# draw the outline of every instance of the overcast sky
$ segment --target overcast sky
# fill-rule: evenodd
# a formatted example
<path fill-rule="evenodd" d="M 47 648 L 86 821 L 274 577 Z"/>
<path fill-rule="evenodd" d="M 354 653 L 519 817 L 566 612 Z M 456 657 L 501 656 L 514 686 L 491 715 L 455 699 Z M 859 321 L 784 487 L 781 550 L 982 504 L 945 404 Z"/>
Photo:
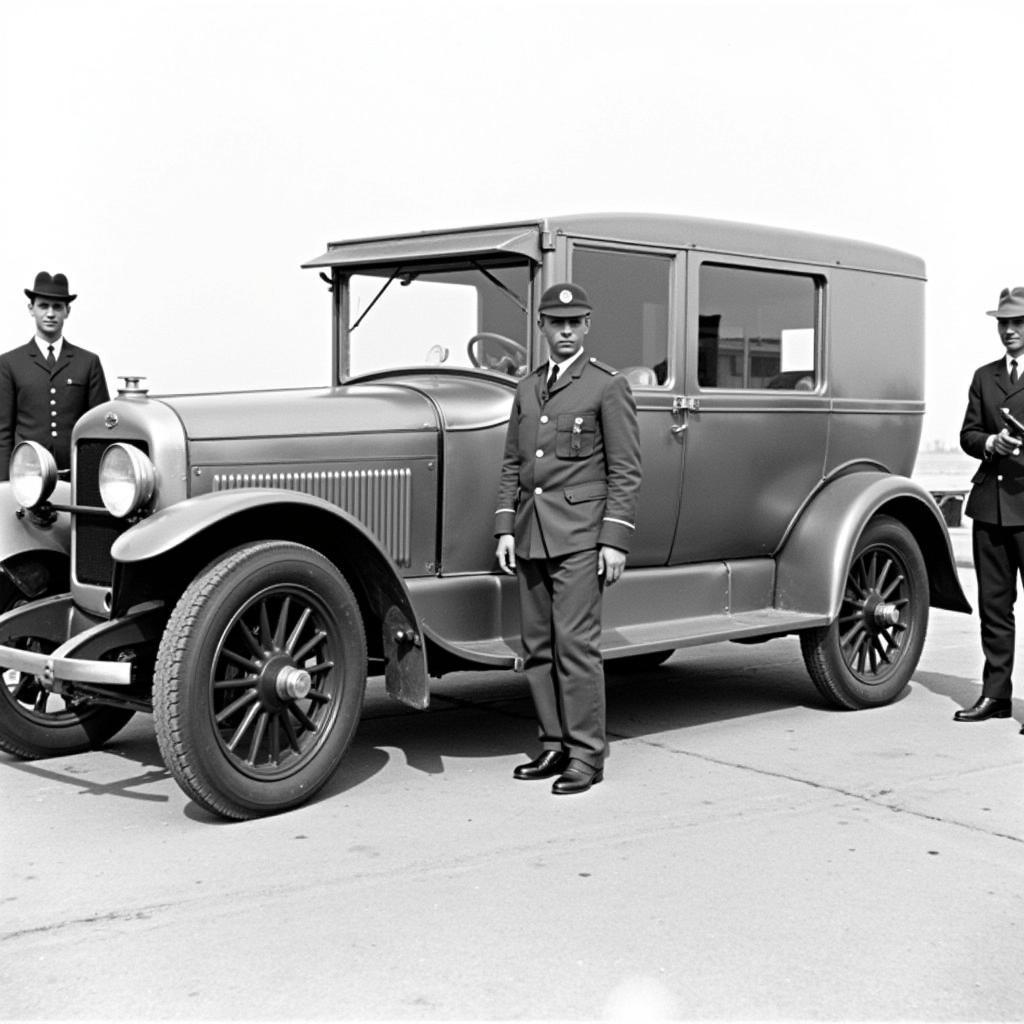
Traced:
<path fill-rule="evenodd" d="M 155 392 L 328 383 L 330 370 L 328 296 L 316 273 L 298 267 L 333 239 L 588 211 L 653 211 L 746 221 L 866 239 L 919 254 L 928 264 L 927 402 L 923 440 L 955 443 L 971 370 L 1000 352 L 990 310 L 1002 286 L 1023 283 L 1019 44 L 1024 37 L 1024 5 L 1017 0 L 498 0 L 224 0 L 15 2 L 0 6 L 0 138 L 3 142 L 0 230 L 0 325 L 5 349 L 32 336 L 23 292 L 39 269 L 64 270 L 77 294 L 66 336 L 100 353 L 112 387 L 118 374 L 144 374 Z"/>

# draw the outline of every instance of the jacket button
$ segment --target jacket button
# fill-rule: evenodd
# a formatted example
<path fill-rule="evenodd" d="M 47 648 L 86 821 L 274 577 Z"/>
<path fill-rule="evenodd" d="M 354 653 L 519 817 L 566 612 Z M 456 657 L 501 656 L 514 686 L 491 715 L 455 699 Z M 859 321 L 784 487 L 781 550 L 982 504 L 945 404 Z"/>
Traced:
<path fill-rule="evenodd" d="M 536 457 L 539 458 L 543 457 L 544 453 L 545 452 L 541 449 L 537 449 L 535 453 Z"/>
<path fill-rule="evenodd" d="M 1004 478 L 1002 474 L 1001 474 L 997 476 L 997 480 L 998 482 L 1002 482 Z"/>
<path fill-rule="evenodd" d="M 537 486 L 534 490 L 535 495 L 539 495 L 543 493 L 543 488 Z"/>
<path fill-rule="evenodd" d="M 546 415 L 541 415 L 539 422 L 543 424 L 545 424 L 549 421 L 549 417 L 545 414 Z"/>

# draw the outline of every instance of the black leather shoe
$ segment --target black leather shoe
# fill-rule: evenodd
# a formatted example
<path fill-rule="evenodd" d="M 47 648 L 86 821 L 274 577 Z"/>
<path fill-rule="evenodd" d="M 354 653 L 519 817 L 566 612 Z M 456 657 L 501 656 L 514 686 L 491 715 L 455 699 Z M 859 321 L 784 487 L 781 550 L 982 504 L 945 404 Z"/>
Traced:
<path fill-rule="evenodd" d="M 1007 718 L 1011 717 L 1012 707 L 1011 700 L 1007 698 L 1001 698 L 997 699 L 982 697 L 970 709 L 961 709 L 954 714 L 954 720 L 967 722 L 982 721 L 991 718 Z"/>
<path fill-rule="evenodd" d="M 545 751 L 537 758 L 525 764 L 520 765 L 515 768 L 513 774 L 515 779 L 522 780 L 537 780 L 549 778 L 564 772 L 569 762 L 568 755 L 563 751 Z"/>
<path fill-rule="evenodd" d="M 554 783 L 552 787 L 552 793 L 558 795 L 581 793 L 590 789 L 592 785 L 599 783 L 603 778 L 603 771 L 592 767 L 578 759 L 573 758 L 560 776 Z"/>

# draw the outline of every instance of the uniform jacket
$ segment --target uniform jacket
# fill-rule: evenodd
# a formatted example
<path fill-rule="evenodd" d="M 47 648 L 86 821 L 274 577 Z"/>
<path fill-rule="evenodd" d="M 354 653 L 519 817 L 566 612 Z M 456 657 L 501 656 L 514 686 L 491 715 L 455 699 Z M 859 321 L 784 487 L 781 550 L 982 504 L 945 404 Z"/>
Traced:
<path fill-rule="evenodd" d="M 960 445 L 967 454 L 981 460 L 981 464 L 972 479 L 973 486 L 965 509 L 965 514 L 976 521 L 1013 526 L 1024 526 L 1024 452 L 1018 456 L 985 455 L 985 441 L 989 435 L 998 433 L 1005 425 L 999 411 L 1005 406 L 1019 420 L 1024 421 L 1024 378 L 1014 385 L 1010 381 L 1004 358 L 978 368 L 970 385 L 967 407 L 960 434 Z"/>
<path fill-rule="evenodd" d="M 517 556 L 527 558 L 556 557 L 605 545 L 628 552 L 635 525 L 636 499 L 641 482 L 640 447 L 635 401 L 627 381 L 615 370 L 583 354 L 560 376 L 549 396 L 546 386 L 547 362 L 519 382 L 507 432 L 495 523 L 495 535 L 514 534 Z"/>
<path fill-rule="evenodd" d="M 34 340 L 25 345 L 0 355 L 0 480 L 7 480 L 9 460 L 14 446 L 23 440 L 32 440 L 41 444 L 54 454 L 59 468 L 66 469 L 70 467 L 70 447 L 72 428 L 79 417 L 89 409 L 107 400 L 109 395 L 100 360 L 96 354 L 72 344 L 65 337 L 57 363 L 50 369 Z"/>

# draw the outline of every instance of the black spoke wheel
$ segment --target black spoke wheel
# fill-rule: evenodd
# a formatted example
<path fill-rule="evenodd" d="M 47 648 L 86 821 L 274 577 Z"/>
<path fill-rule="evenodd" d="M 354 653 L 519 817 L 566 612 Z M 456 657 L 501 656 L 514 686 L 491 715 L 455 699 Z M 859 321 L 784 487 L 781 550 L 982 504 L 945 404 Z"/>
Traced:
<path fill-rule="evenodd" d="M 243 819 L 279 812 L 303 803 L 326 783 L 340 762 L 358 723 L 366 682 L 366 642 L 358 604 L 347 582 L 333 564 L 311 549 L 292 543 L 267 541 L 240 548 L 203 572 L 182 595 L 169 620 L 158 652 L 154 684 L 154 713 L 157 735 L 166 764 L 185 792 L 201 806 L 221 816 Z"/>
<path fill-rule="evenodd" d="M 23 759 L 34 759 L 74 754 L 101 747 L 131 720 L 132 711 L 69 701 L 47 690 L 35 675 L 11 669 L 3 672 L 0 688 L 0 749 Z M 49 653 L 57 646 L 51 641 L 40 637 L 20 636 L 8 639 L 7 646 L 42 653 Z M 27 603 L 11 581 L 0 578 L 0 612 L 6 612 Z"/>
<path fill-rule="evenodd" d="M 879 515 L 868 524 L 857 544 L 849 568 L 838 618 L 828 627 L 805 631 L 800 637 L 805 664 L 816 686 L 830 704 L 842 709 L 858 709 L 890 703 L 903 691 L 918 663 L 927 630 L 929 603 L 928 573 L 918 545 L 905 525 L 889 517 Z"/>

